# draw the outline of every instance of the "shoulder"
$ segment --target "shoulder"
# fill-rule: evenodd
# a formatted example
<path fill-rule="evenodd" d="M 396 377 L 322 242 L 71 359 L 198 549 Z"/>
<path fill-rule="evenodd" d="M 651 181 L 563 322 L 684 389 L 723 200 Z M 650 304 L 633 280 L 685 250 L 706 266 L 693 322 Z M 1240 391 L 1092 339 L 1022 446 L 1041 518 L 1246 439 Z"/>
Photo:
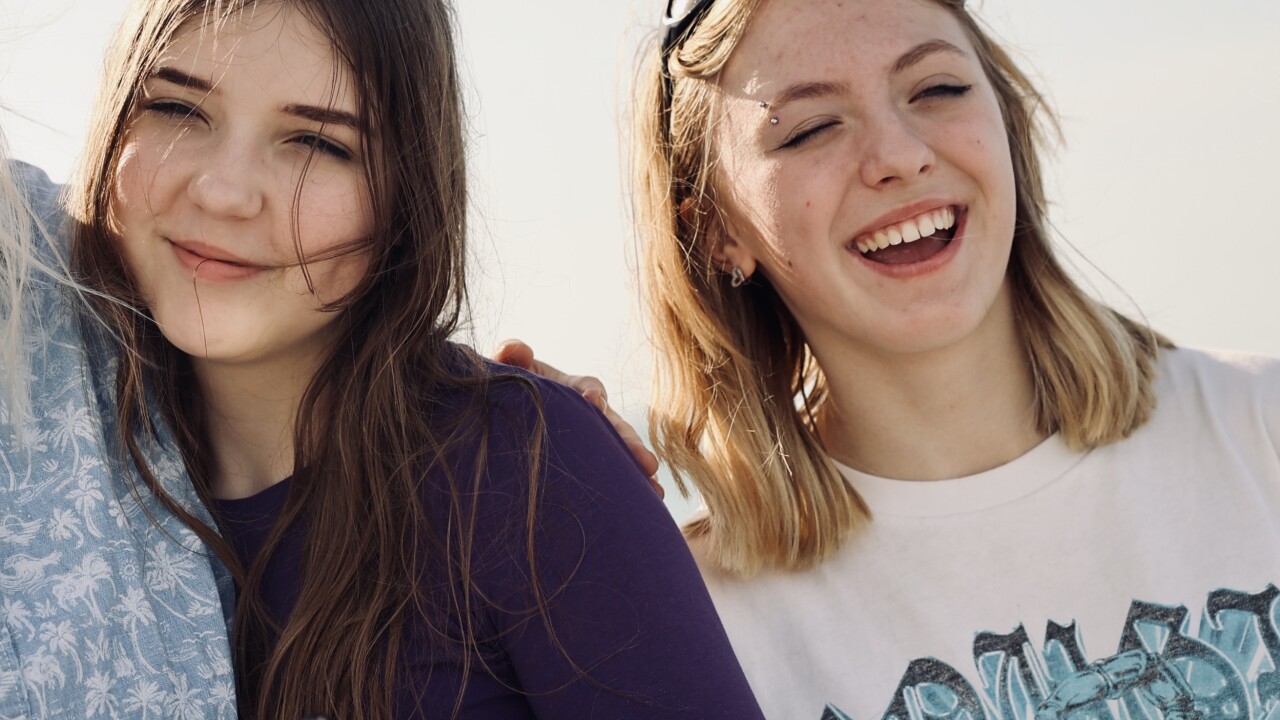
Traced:
<path fill-rule="evenodd" d="M 629 472 L 643 478 L 624 443 L 608 421 L 575 390 L 516 368 L 488 361 L 464 346 L 450 345 L 446 365 L 457 380 L 434 400 L 437 427 L 463 428 L 462 433 L 485 443 L 483 454 L 487 464 L 520 466 L 530 457 L 539 456 L 548 473 L 574 475 L 586 473 L 589 467 L 614 466 L 614 474 Z"/>
<path fill-rule="evenodd" d="M 1192 348 L 1175 348 L 1162 351 L 1158 386 L 1162 395 L 1184 396 L 1191 394 L 1211 400 L 1230 399 L 1236 400 L 1248 397 L 1280 401 L 1280 359 L 1259 355 L 1227 351 Z"/>
<path fill-rule="evenodd" d="M 6 167 L 22 197 L 33 213 L 46 227 L 52 229 L 61 226 L 65 216 L 61 202 L 62 186 L 53 182 L 41 168 L 18 160 L 7 160 Z"/>
<path fill-rule="evenodd" d="M 549 442 L 554 443 L 589 438 L 610 442 L 616 439 L 621 444 L 611 426 L 600 413 L 575 390 L 517 368 L 496 363 L 480 357 L 468 348 L 453 345 L 450 364 L 463 370 L 458 374 L 471 381 L 449 406 L 457 409 L 459 401 L 482 410 L 490 425 L 489 434 L 516 435 L 513 439 L 524 440 L 539 428 Z"/>
<path fill-rule="evenodd" d="M 1230 436 L 1261 430 L 1272 439 L 1272 444 L 1280 444 L 1280 359 L 1253 354 L 1192 348 L 1163 350 L 1156 384 L 1158 401 L 1156 420 L 1183 420 L 1201 429 L 1216 425 Z"/>
<path fill-rule="evenodd" d="M 33 165 L 18 160 L 6 160 L 4 170 L 11 180 L 19 196 L 15 199 L 21 204 L 20 209 L 32 222 L 25 229 L 31 245 L 24 238 L 19 247 L 29 247 L 37 268 L 36 277 L 48 275 L 60 282 L 65 281 L 68 219 L 63 203 L 63 186 L 52 181 L 43 170 Z"/>

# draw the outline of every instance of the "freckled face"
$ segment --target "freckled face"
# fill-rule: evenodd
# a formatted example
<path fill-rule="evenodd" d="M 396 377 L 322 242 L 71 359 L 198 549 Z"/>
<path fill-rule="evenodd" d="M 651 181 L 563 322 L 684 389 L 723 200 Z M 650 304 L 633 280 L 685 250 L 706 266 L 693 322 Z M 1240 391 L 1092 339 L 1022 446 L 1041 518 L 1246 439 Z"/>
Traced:
<path fill-rule="evenodd" d="M 359 157 L 362 136 L 354 124 L 357 102 L 349 73 L 337 62 L 328 40 L 309 20 L 285 4 L 262 4 L 217 29 L 195 27 L 180 34 L 143 86 L 139 109 L 127 130 L 111 207 L 124 255 L 166 339 L 201 363 L 314 362 L 326 346 L 335 315 L 319 308 L 352 290 L 368 270 L 363 252 L 332 257 L 332 252 L 367 237 L 373 231 L 367 184 Z M 313 292 L 299 263 L 299 250 L 307 261 Z"/>
<path fill-rule="evenodd" d="M 1015 211 L 1014 181 L 1006 131 L 996 97 L 961 26 L 945 10 L 925 0 L 765 0 L 720 77 L 724 113 L 712 135 L 720 165 L 716 180 L 727 205 L 726 263 L 766 274 L 798 321 L 818 355 L 889 356 L 940 349 L 971 337 L 985 324 L 1008 322 L 1008 297 L 1004 279 L 1012 242 Z"/>

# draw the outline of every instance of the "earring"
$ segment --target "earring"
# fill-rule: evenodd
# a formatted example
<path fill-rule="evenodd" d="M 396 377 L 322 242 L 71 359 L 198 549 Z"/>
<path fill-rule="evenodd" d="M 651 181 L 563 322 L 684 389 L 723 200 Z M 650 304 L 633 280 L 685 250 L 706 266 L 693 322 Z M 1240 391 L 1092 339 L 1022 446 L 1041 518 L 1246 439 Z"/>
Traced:
<path fill-rule="evenodd" d="M 748 279 L 739 266 L 734 266 L 732 269 L 730 274 L 731 278 L 731 287 L 738 288 L 745 284 Z"/>

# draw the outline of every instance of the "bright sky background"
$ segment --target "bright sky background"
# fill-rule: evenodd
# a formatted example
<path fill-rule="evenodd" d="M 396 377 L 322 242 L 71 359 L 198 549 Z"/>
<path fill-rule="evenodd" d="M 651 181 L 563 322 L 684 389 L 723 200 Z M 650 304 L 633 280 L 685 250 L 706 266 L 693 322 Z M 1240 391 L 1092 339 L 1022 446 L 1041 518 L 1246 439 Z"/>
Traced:
<path fill-rule="evenodd" d="M 1079 271 L 1104 297 L 1144 316 L 1179 343 L 1280 354 L 1280 42 L 1280 1 L 1261 0 L 970 0 L 1048 92 L 1063 118 L 1067 144 L 1050 162 L 1055 225 L 1076 249 Z M 649 361 L 635 297 L 633 241 L 627 218 L 618 140 L 637 44 L 658 21 L 660 0 L 457 0 L 472 117 L 476 266 L 474 339 L 483 350 L 507 335 L 529 340 L 541 356 L 575 372 L 588 372 L 606 379 L 613 403 L 638 422 L 643 417 Z M 65 179 L 78 154 L 107 36 L 123 14 L 124 0 L 0 0 L 0 102 L 11 110 L 0 117 L 14 155 L 42 166 L 56 179 Z M 672 510 L 682 518 L 689 507 L 676 501 Z"/>

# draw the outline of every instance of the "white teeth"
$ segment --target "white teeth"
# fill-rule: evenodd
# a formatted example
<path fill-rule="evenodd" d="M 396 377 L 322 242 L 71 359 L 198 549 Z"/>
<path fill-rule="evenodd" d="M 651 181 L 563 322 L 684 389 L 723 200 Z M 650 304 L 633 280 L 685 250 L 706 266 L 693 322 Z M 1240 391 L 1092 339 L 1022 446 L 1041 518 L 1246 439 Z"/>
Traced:
<path fill-rule="evenodd" d="M 930 214 L 929 215 L 919 217 L 917 221 L 920 237 L 927 237 L 933 234 L 937 230 Z"/>
<path fill-rule="evenodd" d="M 923 237 L 927 237 L 941 230 L 949 229 L 955 225 L 957 211 L 952 207 L 946 207 L 909 219 L 891 227 L 879 230 L 855 239 L 855 245 L 862 254 L 894 245 L 913 242 Z"/>

